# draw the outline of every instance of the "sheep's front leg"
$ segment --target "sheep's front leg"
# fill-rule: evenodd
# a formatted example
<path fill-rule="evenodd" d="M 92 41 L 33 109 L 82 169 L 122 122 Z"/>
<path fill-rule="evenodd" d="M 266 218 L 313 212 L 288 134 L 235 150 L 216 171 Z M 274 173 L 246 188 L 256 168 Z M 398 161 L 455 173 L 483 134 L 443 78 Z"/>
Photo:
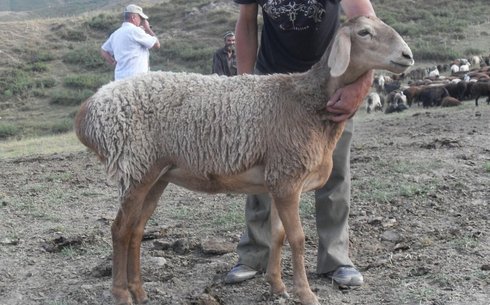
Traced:
<path fill-rule="evenodd" d="M 287 298 L 289 297 L 285 286 L 281 278 L 281 257 L 282 247 L 284 243 L 285 237 L 285 233 L 283 225 L 279 217 L 276 206 L 273 199 L 272 201 L 271 208 L 271 246 L 268 263 L 267 265 L 266 278 L 268 282 L 271 286 L 271 293 Z"/>
<path fill-rule="evenodd" d="M 159 181 L 151 188 L 146 197 L 141 211 L 139 219 L 130 241 L 128 252 L 128 288 L 131 293 L 133 300 L 136 304 L 142 304 L 148 301 L 147 295 L 143 288 L 143 282 L 141 276 L 140 259 L 141 253 L 140 249 L 145 227 L 148 220 L 152 215 L 165 188 L 169 183 L 165 181 Z"/>
<path fill-rule="evenodd" d="M 304 263 L 305 243 L 305 238 L 299 215 L 299 210 L 300 192 L 299 192 L 289 194 L 288 196 L 274 196 L 274 199 L 279 217 L 283 224 L 288 241 L 291 247 L 292 253 L 293 273 L 294 291 L 300 301 L 304 305 L 320 305 L 317 298 L 310 288 L 307 277 Z"/>

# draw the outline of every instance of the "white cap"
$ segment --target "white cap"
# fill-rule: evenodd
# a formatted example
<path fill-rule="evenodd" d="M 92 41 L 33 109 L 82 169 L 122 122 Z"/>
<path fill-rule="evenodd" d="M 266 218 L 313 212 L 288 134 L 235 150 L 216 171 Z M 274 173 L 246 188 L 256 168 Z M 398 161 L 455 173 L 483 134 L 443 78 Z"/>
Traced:
<path fill-rule="evenodd" d="M 130 4 L 125 8 L 124 13 L 134 13 L 140 15 L 140 17 L 144 19 L 148 19 L 148 16 L 143 13 L 143 9 L 139 6 L 132 4 Z"/>

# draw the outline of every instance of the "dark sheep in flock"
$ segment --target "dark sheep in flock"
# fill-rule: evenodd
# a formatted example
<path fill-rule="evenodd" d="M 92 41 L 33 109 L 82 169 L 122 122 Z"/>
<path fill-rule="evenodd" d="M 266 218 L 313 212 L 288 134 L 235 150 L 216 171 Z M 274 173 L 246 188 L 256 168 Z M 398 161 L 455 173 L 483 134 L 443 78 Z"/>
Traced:
<path fill-rule="evenodd" d="M 411 86 L 403 90 L 404 95 L 406 96 L 407 104 L 410 108 L 412 105 L 414 101 L 415 103 L 418 99 L 419 92 L 422 91 L 423 87 L 417 86 Z"/>
<path fill-rule="evenodd" d="M 390 94 L 389 93 L 399 89 L 401 85 L 401 82 L 399 81 L 392 81 L 390 82 L 385 82 L 384 87 L 384 91 L 386 94 Z"/>
<path fill-rule="evenodd" d="M 96 153 L 105 166 L 108 175 L 118 182 L 120 208 L 111 228 L 113 245 L 112 292 L 117 304 L 141 304 L 149 302 L 142 280 L 140 261 L 141 242 L 145 227 L 167 185 L 172 183 L 192 190 L 213 193 L 270 193 L 272 198 L 271 229 L 272 241 L 266 277 L 273 295 L 287 296 L 286 287 L 281 277 L 281 249 L 287 236 L 292 255 L 294 292 L 301 304 L 320 305 L 309 285 L 304 262 L 305 237 L 299 215 L 300 194 L 323 186 L 329 177 L 332 167 L 332 154 L 346 124 L 329 121 L 325 104 L 337 89 L 353 82 L 370 70 L 379 68 L 400 74 L 414 63 L 411 50 L 397 32 L 376 17 L 359 17 L 347 21 L 338 30 L 332 43 L 319 62 L 303 73 L 260 75 L 243 75 L 229 77 L 191 73 L 151 72 L 123 80 L 112 82 L 102 87 L 81 106 L 75 119 L 75 130 L 80 141 Z"/>
<path fill-rule="evenodd" d="M 448 91 L 442 86 L 429 86 L 422 89 L 418 96 L 418 100 L 422 103 L 423 108 L 427 108 L 436 106 L 440 106 L 443 98 L 449 95 Z"/>
<path fill-rule="evenodd" d="M 467 93 L 467 86 L 468 82 L 464 81 L 460 81 L 456 83 L 452 82 L 445 85 L 444 86 L 445 88 L 448 92 L 450 96 L 459 100 L 464 100 L 464 98 L 470 95 Z"/>
<path fill-rule="evenodd" d="M 441 103 L 441 107 L 453 107 L 462 105 L 462 102 L 459 100 L 453 97 L 449 96 L 443 98 Z"/>
<path fill-rule="evenodd" d="M 474 82 L 471 88 L 471 95 L 475 100 L 475 105 L 478 106 L 478 99 L 481 97 L 485 97 L 486 95 L 487 99 L 486 100 L 487 104 L 490 104 L 490 81 L 485 81 L 481 82 Z"/>
<path fill-rule="evenodd" d="M 401 112 L 407 109 L 408 109 L 406 96 L 402 92 L 398 91 L 392 91 L 386 98 L 386 102 L 387 106 L 385 110 L 386 115 L 387 114 L 397 112 Z"/>

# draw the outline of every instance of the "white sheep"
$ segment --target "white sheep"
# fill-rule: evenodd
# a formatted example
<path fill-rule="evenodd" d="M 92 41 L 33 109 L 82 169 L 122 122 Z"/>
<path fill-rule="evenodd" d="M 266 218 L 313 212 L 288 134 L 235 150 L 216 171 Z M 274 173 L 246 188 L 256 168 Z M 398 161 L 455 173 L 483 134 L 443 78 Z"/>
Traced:
<path fill-rule="evenodd" d="M 371 113 L 373 111 L 377 111 L 382 110 L 383 106 L 381 102 L 381 100 L 380 95 L 376 92 L 370 92 L 366 98 L 366 109 L 367 113 Z"/>
<path fill-rule="evenodd" d="M 304 264 L 304 235 L 299 216 L 300 193 L 324 186 L 332 167 L 332 153 L 344 127 L 344 123 L 334 123 L 327 119 L 326 102 L 337 89 L 351 83 L 371 69 L 385 69 L 395 73 L 402 73 L 413 64 L 412 54 L 408 46 L 393 29 L 375 17 L 360 17 L 348 21 L 340 27 L 333 42 L 321 60 L 305 73 L 262 75 L 243 75 L 235 77 L 165 72 L 153 72 L 105 85 L 82 105 L 75 120 L 76 133 L 81 142 L 94 151 L 105 164 L 108 174 L 118 182 L 121 206 L 112 227 L 113 249 L 113 277 L 112 292 L 117 304 L 145 303 L 148 299 L 142 285 L 140 265 L 140 245 L 146 222 L 152 214 L 160 197 L 169 182 L 192 190 L 208 192 L 270 193 L 273 199 L 272 210 L 272 243 L 266 276 L 273 294 L 288 295 L 280 275 L 281 248 L 286 235 L 292 250 L 294 291 L 302 304 L 320 304 L 308 284 Z"/>
<path fill-rule="evenodd" d="M 458 72 L 459 72 L 460 69 L 459 66 L 460 65 L 454 64 L 452 66 L 451 64 L 450 70 L 451 68 L 451 73 L 454 74 Z"/>
<path fill-rule="evenodd" d="M 470 70 L 469 63 L 465 64 L 460 65 L 459 70 L 461 72 L 468 72 Z"/>
<path fill-rule="evenodd" d="M 433 67 L 429 72 L 429 78 L 438 78 L 440 75 L 439 71 L 437 67 Z"/>

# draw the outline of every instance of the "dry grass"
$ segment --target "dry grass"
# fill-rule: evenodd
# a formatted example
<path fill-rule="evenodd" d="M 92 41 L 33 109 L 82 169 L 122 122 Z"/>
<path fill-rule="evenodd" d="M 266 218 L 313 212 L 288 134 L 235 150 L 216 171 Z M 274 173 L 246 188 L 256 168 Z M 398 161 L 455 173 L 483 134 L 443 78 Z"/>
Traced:
<path fill-rule="evenodd" d="M 79 152 L 85 150 L 85 148 L 78 140 L 73 132 L 70 133 L 20 140 L 13 140 L 2 142 L 0 142 L 0 159 L 8 159 L 36 155 L 49 155 L 57 153 L 64 153 Z"/>

